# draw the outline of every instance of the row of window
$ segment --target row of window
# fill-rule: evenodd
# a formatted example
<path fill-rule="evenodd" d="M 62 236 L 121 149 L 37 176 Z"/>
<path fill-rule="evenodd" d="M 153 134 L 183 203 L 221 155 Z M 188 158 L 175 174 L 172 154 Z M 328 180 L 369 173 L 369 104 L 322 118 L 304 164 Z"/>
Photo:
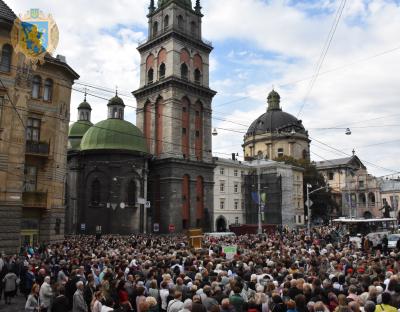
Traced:
<path fill-rule="evenodd" d="M 225 204 L 226 200 L 222 198 L 221 200 L 220 198 L 220 207 L 218 207 L 222 210 L 224 210 L 226 205 Z M 234 203 L 234 208 L 235 210 L 239 210 L 239 204 L 239 200 L 235 200 Z M 243 210 L 244 210 L 244 202 L 242 199 L 241 203 L 241 207 L 240 209 Z"/>
<path fill-rule="evenodd" d="M 160 27 L 158 20 L 154 22 L 152 28 L 152 36 L 155 37 L 159 34 L 160 29 L 162 29 L 165 31 L 169 29 L 170 23 L 170 18 L 167 14 L 164 18 L 162 27 L 161 25 Z M 182 15 L 178 15 L 177 20 L 177 25 L 180 30 L 184 30 L 185 26 L 185 21 L 183 16 Z M 190 31 L 192 35 L 196 35 L 197 31 L 197 25 L 195 21 L 190 22 Z"/>
<path fill-rule="evenodd" d="M 188 66 L 184 63 L 182 64 L 181 65 L 180 73 L 181 75 L 181 79 L 188 80 L 189 80 L 189 71 Z M 201 84 L 202 74 L 201 76 L 201 72 L 197 67 L 194 71 L 193 75 L 193 79 L 196 84 Z M 150 68 L 147 73 L 147 82 L 148 84 L 152 84 L 155 80 L 153 68 Z M 166 68 L 164 63 L 162 63 L 159 67 L 159 74 L 158 76 L 160 80 L 165 78 Z"/>
<path fill-rule="evenodd" d="M 220 175 L 225 175 L 225 169 L 224 167 L 220 167 Z M 239 171 L 238 169 L 234 169 L 234 177 L 238 177 Z M 240 175 L 244 175 L 244 171 L 239 172 L 242 174 Z"/>
<path fill-rule="evenodd" d="M 48 78 L 49 79 L 45 79 L 44 84 L 44 89 L 42 83 L 42 79 L 39 75 L 35 75 L 32 80 L 32 93 L 31 95 L 33 99 L 39 99 L 43 97 L 44 102 L 45 101 L 50 101 L 52 100 L 53 92 L 53 80 Z"/>
<path fill-rule="evenodd" d="M 225 192 L 225 181 L 220 181 L 220 192 L 223 193 Z M 234 183 L 234 193 L 239 193 L 239 183 Z"/>

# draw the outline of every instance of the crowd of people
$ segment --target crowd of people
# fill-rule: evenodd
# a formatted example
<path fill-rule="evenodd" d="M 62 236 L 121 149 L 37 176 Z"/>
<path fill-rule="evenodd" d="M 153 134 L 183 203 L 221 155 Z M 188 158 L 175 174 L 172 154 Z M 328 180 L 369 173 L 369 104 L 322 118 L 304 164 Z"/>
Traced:
<path fill-rule="evenodd" d="M 365 241 L 358 246 L 346 240 L 333 239 L 333 227 L 313 228 L 312 236 L 300 231 L 288 231 L 259 235 L 247 235 L 235 237 L 204 238 L 202 250 L 189 247 L 187 237 L 180 235 L 159 236 L 145 235 L 91 237 L 93 236 L 70 237 L 61 243 L 25 249 L 18 255 L 0 257 L 0 291 L 6 304 L 12 305 L 17 291 L 26 298 L 25 311 L 39 312 L 95 312 L 118 311 L 153 312 L 360 312 L 394 312 L 400 309 L 400 252 L 396 249 L 383 252 L 384 247 L 374 248 Z M 223 246 L 237 246 L 237 255 L 223 254 Z"/>

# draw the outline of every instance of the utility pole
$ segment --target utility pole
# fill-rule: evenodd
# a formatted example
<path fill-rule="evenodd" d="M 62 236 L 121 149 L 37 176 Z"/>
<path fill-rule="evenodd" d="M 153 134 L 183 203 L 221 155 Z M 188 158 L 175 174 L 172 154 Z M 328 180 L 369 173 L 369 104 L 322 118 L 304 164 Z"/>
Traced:
<path fill-rule="evenodd" d="M 260 166 L 260 155 L 258 155 L 257 165 L 257 169 L 258 189 L 258 229 L 257 233 L 260 234 L 262 234 L 261 214 L 261 184 L 260 177 L 261 173 Z"/>

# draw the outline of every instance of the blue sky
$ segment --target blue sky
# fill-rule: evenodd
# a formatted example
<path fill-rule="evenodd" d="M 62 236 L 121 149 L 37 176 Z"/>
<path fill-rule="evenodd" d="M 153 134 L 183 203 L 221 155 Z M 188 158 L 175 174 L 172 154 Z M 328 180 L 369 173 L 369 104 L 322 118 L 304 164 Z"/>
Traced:
<path fill-rule="evenodd" d="M 312 160 L 318 160 L 344 157 L 355 148 L 360 159 L 373 163 L 366 165 L 374 175 L 384 175 L 400 171 L 400 163 L 397 156 L 400 152 L 400 112 L 398 106 L 400 95 L 400 54 L 398 34 L 400 27 L 400 0 L 348 0 L 330 49 L 321 70 L 323 74 L 317 80 L 310 94 L 304 103 L 310 80 L 340 3 L 338 0 L 305 0 L 301 1 L 283 0 L 203 0 L 203 36 L 213 42 L 214 50 L 211 56 L 210 87 L 219 92 L 214 101 L 214 127 L 244 131 L 266 108 L 266 98 L 273 85 L 281 96 L 283 109 L 296 116 L 303 103 L 305 107 L 300 116 L 311 137 L 328 145 L 321 144 L 314 140 L 312 144 Z M 52 13 L 60 28 L 60 43 L 56 53 L 65 55 L 69 63 L 81 76 L 81 81 L 108 88 L 111 92 L 103 92 L 93 89 L 88 91 L 109 99 L 117 84 L 127 105 L 135 106 L 136 102 L 130 93 L 139 86 L 139 55 L 136 50 L 137 42 L 146 38 L 147 28 L 146 14 L 149 0 L 99 0 L 92 2 L 81 0 L 72 0 L 67 4 L 58 1 L 42 0 L 7 0 L 8 5 L 18 14 L 34 7 Z M 221 130 L 212 143 L 217 157 L 233 152 L 242 153 L 241 146 L 244 134 Z M 88 98 L 93 107 L 93 118 L 95 122 L 106 118 L 106 101 L 92 97 Z M 82 93 L 74 92 L 71 108 L 71 120 L 76 120 L 76 108 L 83 98 Z M 333 126 L 352 127 L 353 135 L 345 137 L 343 129 L 319 129 Z M 127 107 L 128 120 L 135 122 L 135 108 Z M 84 86 L 76 85 L 76 89 L 82 90 Z"/>

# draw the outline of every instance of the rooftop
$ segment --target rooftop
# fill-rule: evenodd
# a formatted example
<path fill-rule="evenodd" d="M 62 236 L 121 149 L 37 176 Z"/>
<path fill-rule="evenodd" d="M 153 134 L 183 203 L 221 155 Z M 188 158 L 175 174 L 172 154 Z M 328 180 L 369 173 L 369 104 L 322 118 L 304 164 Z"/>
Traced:
<path fill-rule="evenodd" d="M 0 19 L 4 19 L 8 21 L 13 22 L 17 16 L 16 15 L 3 0 L 0 0 Z"/>

